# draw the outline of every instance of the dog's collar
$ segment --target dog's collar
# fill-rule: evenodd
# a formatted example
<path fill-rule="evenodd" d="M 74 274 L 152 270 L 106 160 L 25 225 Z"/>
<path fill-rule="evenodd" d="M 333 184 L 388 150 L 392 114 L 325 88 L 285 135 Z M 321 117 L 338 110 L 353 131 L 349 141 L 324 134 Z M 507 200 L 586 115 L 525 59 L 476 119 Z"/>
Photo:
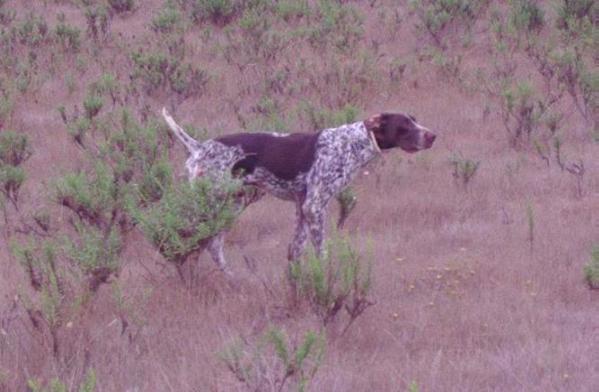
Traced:
<path fill-rule="evenodd" d="M 379 146 L 375 136 L 374 133 L 366 128 L 367 133 L 370 140 L 375 150 L 378 154 L 382 154 L 382 152 Z"/>

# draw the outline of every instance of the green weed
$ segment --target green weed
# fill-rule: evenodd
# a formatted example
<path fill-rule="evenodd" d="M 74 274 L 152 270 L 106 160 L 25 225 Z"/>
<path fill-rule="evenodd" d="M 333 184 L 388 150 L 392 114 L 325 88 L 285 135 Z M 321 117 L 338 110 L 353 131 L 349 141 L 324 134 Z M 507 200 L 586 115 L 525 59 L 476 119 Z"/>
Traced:
<path fill-rule="evenodd" d="M 233 0 L 195 0 L 192 7 L 192 16 L 197 21 L 209 21 L 215 24 L 222 25 L 226 24 L 236 15 L 238 8 L 236 2 Z"/>
<path fill-rule="evenodd" d="M 450 158 L 450 162 L 453 168 L 452 177 L 457 181 L 464 187 L 467 187 L 470 182 L 473 178 L 477 172 L 480 165 L 480 161 L 475 161 L 471 159 L 465 158 L 460 154 L 455 154 Z"/>
<path fill-rule="evenodd" d="M 298 345 L 293 345 L 283 331 L 274 327 L 263 335 L 259 342 L 253 344 L 244 339 L 240 339 L 226 346 L 218 355 L 235 377 L 241 383 L 249 390 L 256 391 L 270 389 L 282 391 L 289 381 L 294 383 L 293 390 L 305 391 L 310 381 L 315 375 L 322 361 L 326 346 L 325 336 L 308 331 Z"/>
<path fill-rule="evenodd" d="M 414 10 L 419 20 L 418 28 L 422 31 L 428 33 L 437 47 L 445 50 L 448 46 L 448 37 L 455 31 L 469 32 L 478 18 L 489 2 L 490 1 L 484 0 L 410 0 L 409 4 L 412 10 Z"/>
<path fill-rule="evenodd" d="M 135 220 L 148 239 L 168 261 L 173 263 L 178 267 L 182 266 L 192 253 L 202 250 L 206 240 L 232 223 L 235 217 L 234 202 L 234 197 L 240 185 L 233 181 L 224 181 L 219 184 L 199 180 L 192 183 L 177 184 L 162 190 L 163 196 L 158 202 L 150 204 L 145 208 L 141 209 L 133 207 L 131 211 Z"/>
<path fill-rule="evenodd" d="M 69 390 L 68 386 L 72 381 L 63 381 L 58 378 L 54 378 L 49 381 L 49 383 L 45 384 L 40 380 L 36 378 L 27 380 L 27 386 L 31 392 L 68 392 Z M 86 376 L 79 386 L 78 391 L 81 392 L 92 392 L 96 391 L 96 385 L 97 381 L 95 371 L 92 369 L 88 369 Z"/>
<path fill-rule="evenodd" d="M 162 33 L 166 33 L 174 31 L 176 27 L 181 25 L 181 21 L 182 19 L 181 14 L 174 4 L 168 1 L 159 12 L 151 21 L 151 27 L 155 32 Z"/>
<path fill-rule="evenodd" d="M 591 258 L 584 268 L 584 276 L 587 283 L 591 289 L 599 289 L 599 246 L 596 246 L 591 253 Z"/>
<path fill-rule="evenodd" d="M 62 47 L 65 52 L 76 52 L 80 49 L 81 43 L 81 31 L 78 27 L 71 26 L 66 23 L 66 18 L 64 14 L 58 14 L 58 23 L 55 28 L 54 33 L 57 41 Z"/>
<path fill-rule="evenodd" d="M 24 169 L 20 165 L 27 160 L 31 156 L 32 152 L 27 136 L 11 131 L 5 131 L 0 134 L 0 196 L 5 199 L 10 201 L 16 209 L 20 189 L 26 177 Z"/>
<path fill-rule="evenodd" d="M 113 10 L 120 13 L 124 12 L 131 11 L 133 10 L 135 5 L 135 1 L 133 0 L 108 0 L 108 4 L 112 7 Z"/>
<path fill-rule="evenodd" d="M 370 265 L 364 265 L 359 254 L 353 249 L 348 240 L 335 239 L 328 242 L 324 254 L 319 257 L 312 252 L 301 262 L 292 263 L 290 267 L 290 280 L 299 298 L 303 298 L 312 308 L 315 313 L 321 320 L 324 326 L 335 320 L 341 310 L 345 309 L 350 318 L 343 329 L 344 333 L 352 324 L 366 309 L 374 304 L 368 297 L 371 285 L 371 270 Z"/>

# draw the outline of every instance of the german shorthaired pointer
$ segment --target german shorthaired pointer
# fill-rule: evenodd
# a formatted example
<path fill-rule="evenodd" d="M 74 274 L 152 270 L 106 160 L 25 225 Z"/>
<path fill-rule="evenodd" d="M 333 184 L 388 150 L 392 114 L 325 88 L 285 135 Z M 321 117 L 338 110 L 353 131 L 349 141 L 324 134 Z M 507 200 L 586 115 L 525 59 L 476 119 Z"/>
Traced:
<path fill-rule="evenodd" d="M 189 180 L 205 175 L 215 180 L 228 172 L 242 177 L 244 185 L 253 186 L 254 192 L 249 192 L 237 201 L 241 210 L 268 192 L 279 198 L 295 202 L 296 208 L 296 224 L 295 233 L 288 250 L 288 261 L 295 261 L 301 256 L 309 235 L 316 252 L 322 252 L 326 207 L 331 198 L 343 190 L 363 166 L 375 158 L 381 151 L 399 147 L 405 151 L 412 152 L 430 148 L 436 137 L 434 133 L 417 123 L 413 116 L 396 113 L 384 113 L 373 116 L 367 120 L 310 133 L 279 134 L 275 133 L 240 133 L 223 136 L 200 143 L 189 136 L 173 119 L 164 108 L 162 114 L 170 128 L 186 147 L 189 153 L 186 164 Z M 209 240 L 207 246 L 213 259 L 223 271 L 227 272 L 223 249 L 225 232 L 221 232 Z"/>

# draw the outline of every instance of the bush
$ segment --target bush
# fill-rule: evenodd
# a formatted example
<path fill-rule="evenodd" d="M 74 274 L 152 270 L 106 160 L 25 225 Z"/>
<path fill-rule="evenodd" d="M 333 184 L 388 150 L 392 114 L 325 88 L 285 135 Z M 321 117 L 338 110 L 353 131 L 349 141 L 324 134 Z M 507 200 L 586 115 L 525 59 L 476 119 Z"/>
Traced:
<path fill-rule="evenodd" d="M 23 246 L 17 244 L 13 244 L 11 251 L 16 256 L 24 270 L 34 291 L 33 298 L 23 295 L 24 306 L 35 329 L 42 332 L 47 327 L 51 340 L 52 354 L 57 358 L 60 354 L 60 344 L 58 340 L 58 331 L 63 325 L 65 321 L 74 309 L 74 305 L 72 281 L 68 279 L 70 275 L 64 265 L 57 260 L 56 249 L 55 245 L 49 242 L 36 246 L 31 243 Z"/>
<path fill-rule="evenodd" d="M 25 173 L 23 169 L 19 167 L 8 165 L 2 165 L 0 168 L 0 193 L 8 200 L 12 201 L 15 206 L 18 199 L 19 190 L 23 183 L 25 179 Z"/>
<path fill-rule="evenodd" d="M 310 16 L 310 6 L 307 0 L 280 0 L 275 3 L 275 11 L 277 15 L 287 22 L 304 17 Z"/>
<path fill-rule="evenodd" d="M 469 31 L 476 21 L 478 16 L 489 2 L 488 0 L 410 0 L 410 7 L 415 11 L 419 21 L 418 28 L 423 31 L 427 32 L 433 39 L 436 46 L 445 49 L 447 45 L 446 41 L 450 31 L 460 28 Z"/>
<path fill-rule="evenodd" d="M 49 385 L 45 385 L 38 379 L 30 379 L 26 382 L 30 392 L 68 392 L 68 385 L 72 384 L 72 380 L 66 381 L 62 381 L 58 378 L 53 378 L 49 383 Z M 78 390 L 80 392 L 94 392 L 96 389 L 96 376 L 93 369 L 89 369 L 87 372 L 86 377 L 81 383 Z"/>
<path fill-rule="evenodd" d="M 79 28 L 71 26 L 65 23 L 65 14 L 58 14 L 58 23 L 55 29 L 54 33 L 58 42 L 59 42 L 65 51 L 70 52 L 75 52 L 79 50 L 81 42 L 80 36 L 82 31 Z"/>
<path fill-rule="evenodd" d="M 323 256 L 317 256 L 312 252 L 300 262 L 292 263 L 290 269 L 290 279 L 297 293 L 298 298 L 303 298 L 308 302 L 317 316 L 321 319 L 322 323 L 326 325 L 335 320 L 339 312 L 344 308 L 350 318 L 343 330 L 344 333 L 357 318 L 370 306 L 374 304 L 368 297 L 371 284 L 371 270 L 370 265 L 365 267 L 361 261 L 360 257 L 347 240 L 335 239 L 328 242 Z"/>
<path fill-rule="evenodd" d="M 80 219 L 86 221 L 91 224 L 98 225 L 108 224 L 112 218 L 112 211 L 116 207 L 114 204 L 119 193 L 124 191 L 113 180 L 111 170 L 105 165 L 99 163 L 95 168 L 94 172 L 90 175 L 83 173 L 75 173 L 67 174 L 56 182 L 56 198 L 58 203 L 68 208 L 77 214 Z"/>
<path fill-rule="evenodd" d="M 316 13 L 319 23 L 307 29 L 308 41 L 316 48 L 321 50 L 325 47 L 329 45 L 345 53 L 350 52 L 355 49 L 358 43 L 362 39 L 364 32 L 363 23 L 363 19 L 360 13 L 353 6 L 344 4 L 340 2 L 332 0 L 323 0 L 318 3 L 319 5 Z"/>
<path fill-rule="evenodd" d="M 592 251 L 590 260 L 584 268 L 584 275 L 588 285 L 592 289 L 599 289 L 599 246 L 596 246 Z"/>
<path fill-rule="evenodd" d="M 452 175 L 456 181 L 460 182 L 465 188 L 476 174 L 480 164 L 480 161 L 475 161 L 464 157 L 459 154 L 455 154 L 451 157 L 450 162 L 453 168 L 453 172 Z"/>
<path fill-rule="evenodd" d="M 189 64 L 181 65 L 177 62 L 172 62 L 172 71 L 169 75 L 168 79 L 170 84 L 171 90 L 185 97 L 197 96 L 201 96 L 204 92 L 209 79 L 207 72 L 203 69 L 195 68 Z"/>
<path fill-rule="evenodd" d="M 217 183 L 207 180 L 198 180 L 191 183 L 176 184 L 163 190 L 163 196 L 159 201 L 141 209 L 132 206 L 131 213 L 148 239 L 168 261 L 173 263 L 178 267 L 182 266 L 192 253 L 201 251 L 210 237 L 231 225 L 235 217 L 235 196 L 240 188 L 240 183 L 231 179 Z"/>
<path fill-rule="evenodd" d="M 294 390 L 305 391 L 309 382 L 314 376 L 322 361 L 326 346 L 325 337 L 310 331 L 305 334 L 301 342 L 297 345 L 293 346 L 281 330 L 274 328 L 265 333 L 257 344 L 251 344 L 245 339 L 240 339 L 228 345 L 219 355 L 221 359 L 236 378 L 249 390 L 254 391 L 273 390 L 282 391 L 288 380 L 296 383 Z"/>
<path fill-rule="evenodd" d="M 586 19 L 591 19 L 596 18 L 599 11 L 599 7 L 596 1 L 592 0 L 562 0 L 558 2 L 557 11 L 558 15 L 557 22 L 557 26 L 562 29 L 569 28 L 575 23 L 579 23 Z"/>
<path fill-rule="evenodd" d="M 342 192 L 338 194 L 336 198 L 339 203 L 340 209 L 339 213 L 339 217 L 337 225 L 338 228 L 343 228 L 345 222 L 348 217 L 355 207 L 357 203 L 357 197 L 351 187 L 346 187 Z"/>
<path fill-rule="evenodd" d="M 134 0 L 108 0 L 109 5 L 117 12 L 124 12 L 133 10 L 135 4 Z"/>
<path fill-rule="evenodd" d="M 11 131 L 3 131 L 0 135 L 0 165 L 5 165 L 18 166 L 29 158 L 32 153 L 27 136 Z"/>
<path fill-rule="evenodd" d="M 132 59 L 134 63 L 134 70 L 131 76 L 134 79 L 140 79 L 143 83 L 146 90 L 150 93 L 157 90 L 168 86 L 171 90 L 185 97 L 202 95 L 208 80 L 208 76 L 206 71 L 188 64 L 184 64 L 178 59 L 159 53 L 153 53 L 145 54 L 142 52 L 137 52 L 132 55 Z"/>
<path fill-rule="evenodd" d="M 97 116 L 101 109 L 103 105 L 103 101 L 101 97 L 95 94 L 91 93 L 85 97 L 83 104 L 86 116 L 90 120 Z"/>
<path fill-rule="evenodd" d="M 109 33 L 110 16 L 105 5 L 101 5 L 96 7 L 88 7 L 85 12 L 85 15 L 87 23 L 87 31 L 88 35 L 92 37 L 96 42 L 101 38 L 106 38 Z"/>
<path fill-rule="evenodd" d="M 87 286 L 91 292 L 96 292 L 102 283 L 107 283 L 110 277 L 119 272 L 120 264 L 119 258 L 123 245 L 120 231 L 114 225 L 105 229 L 95 226 L 79 223 L 76 225 L 77 237 L 66 240 L 66 251 L 68 256 L 88 279 Z"/>
<path fill-rule="evenodd" d="M 533 85 L 526 81 L 522 81 L 503 89 L 501 105 L 503 122 L 509 136 L 510 146 L 517 147 L 521 145 L 526 137 L 526 142 L 530 141 L 530 137 L 540 124 L 539 120 L 545 111 L 546 107 L 538 97 Z"/>
<path fill-rule="evenodd" d="M 173 31 L 176 27 L 176 26 L 181 24 L 181 15 L 177 8 L 171 3 L 167 2 L 163 8 L 159 12 L 151 21 L 151 27 L 153 31 L 161 33 L 165 33 Z"/>
<path fill-rule="evenodd" d="M 511 3 L 510 19 L 511 25 L 515 27 L 517 30 L 527 32 L 536 32 L 542 29 L 545 23 L 544 11 L 538 6 L 536 0 L 512 0 Z"/>
<path fill-rule="evenodd" d="M 16 208 L 17 204 L 19 190 L 25 179 L 25 171 L 20 165 L 30 157 L 32 153 L 29 144 L 27 136 L 10 131 L 6 131 L 0 134 L 0 195 L 12 202 Z M 0 199 L 0 205 L 2 204 Z"/>
<path fill-rule="evenodd" d="M 303 105 L 302 110 L 307 117 L 308 122 L 310 126 L 315 129 L 322 129 L 355 122 L 359 111 L 355 106 L 348 104 L 337 110 L 319 109 L 309 102 L 305 102 Z"/>
<path fill-rule="evenodd" d="M 236 13 L 237 7 L 233 0 L 196 0 L 192 9 L 192 15 L 195 20 L 200 21 L 208 20 L 216 24 L 223 25 L 228 23 L 233 18 Z"/>
<path fill-rule="evenodd" d="M 43 17 L 29 13 L 21 23 L 19 23 L 16 29 L 18 38 L 20 43 L 32 46 L 37 46 L 46 40 L 48 33 L 48 27 L 47 23 Z"/>

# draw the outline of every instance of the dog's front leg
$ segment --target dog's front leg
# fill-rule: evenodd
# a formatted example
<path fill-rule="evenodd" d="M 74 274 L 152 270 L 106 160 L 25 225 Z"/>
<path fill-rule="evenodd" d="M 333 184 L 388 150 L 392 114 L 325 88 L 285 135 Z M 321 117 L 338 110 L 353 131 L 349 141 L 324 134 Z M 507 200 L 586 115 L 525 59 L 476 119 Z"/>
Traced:
<path fill-rule="evenodd" d="M 309 227 L 303 213 L 302 208 L 302 201 L 296 201 L 296 225 L 293 239 L 289 246 L 288 253 L 288 261 L 293 262 L 297 261 L 301 256 L 305 247 L 308 237 Z"/>

